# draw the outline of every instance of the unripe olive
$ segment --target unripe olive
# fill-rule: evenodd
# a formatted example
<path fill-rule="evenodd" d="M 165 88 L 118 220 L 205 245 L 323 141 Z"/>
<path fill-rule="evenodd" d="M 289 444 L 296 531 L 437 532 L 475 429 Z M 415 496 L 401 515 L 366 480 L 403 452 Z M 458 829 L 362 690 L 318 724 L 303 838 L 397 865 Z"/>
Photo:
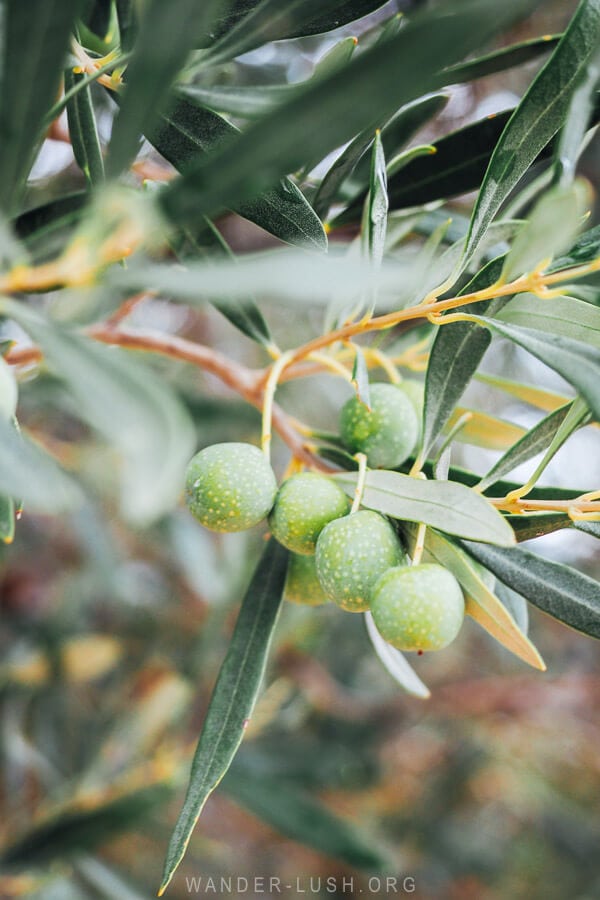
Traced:
<path fill-rule="evenodd" d="M 423 382 L 410 378 L 405 378 L 396 386 L 408 396 L 419 419 L 421 418 L 424 402 L 425 387 Z"/>
<path fill-rule="evenodd" d="M 193 515 L 207 528 L 221 532 L 231 532 L 243 530 L 254 526 L 266 517 L 272 508 L 277 490 L 276 477 L 265 455 L 255 445 L 231 442 L 212 445 L 197 453 L 188 464 L 186 475 L 186 502 Z"/>
<path fill-rule="evenodd" d="M 340 434 L 343 442 L 348 450 L 353 453 L 361 452 L 366 453 L 370 467 L 394 468 L 403 463 L 415 448 L 419 432 L 419 422 L 412 403 L 407 394 L 394 385 L 386 383 L 375 383 L 370 386 L 370 409 L 356 397 L 350 398 L 342 408 L 340 419 Z"/>
<path fill-rule="evenodd" d="M 17 403 L 17 387 L 15 378 L 11 368 L 0 355 L 0 417 L 4 419 L 11 419 L 15 414 Z"/>
<path fill-rule="evenodd" d="M 404 566 L 391 569 L 381 576 L 374 588 L 371 603 L 371 612 L 376 626 L 383 638 L 399 650 L 408 651 L 426 651 L 443 649 L 455 639 L 463 622 L 465 607 L 462 591 L 455 577 L 441 565 L 425 563 L 408 567 Z"/>
<path fill-rule="evenodd" d="M 317 539 L 324 527 L 331 521 L 347 514 L 349 510 L 349 501 L 344 491 L 331 479 L 315 473 L 303 472 L 292 476 L 282 484 L 277 494 L 274 506 L 269 517 L 269 523 L 272 533 L 278 541 L 293 552 L 301 554 L 314 554 Z"/>
<path fill-rule="evenodd" d="M 403 562 L 404 553 L 398 537 L 387 519 L 374 511 L 364 510 L 330 522 L 323 530 L 317 542 L 316 553 L 316 565 L 319 581 L 326 595 L 345 610 L 359 613 L 368 609 L 373 587 L 386 570 Z"/>
<path fill-rule="evenodd" d="M 284 592 L 284 599 L 293 603 L 314 606 L 322 605 L 328 602 L 328 598 L 325 594 L 319 582 L 316 570 L 315 556 L 292 554 L 289 561 L 288 572 Z"/>

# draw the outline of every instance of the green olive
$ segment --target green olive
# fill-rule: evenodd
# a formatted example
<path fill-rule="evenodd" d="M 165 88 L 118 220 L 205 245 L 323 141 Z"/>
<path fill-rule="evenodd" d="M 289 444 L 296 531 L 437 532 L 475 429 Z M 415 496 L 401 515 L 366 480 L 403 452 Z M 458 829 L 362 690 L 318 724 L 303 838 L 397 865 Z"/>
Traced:
<path fill-rule="evenodd" d="M 387 519 L 374 511 L 365 510 L 332 521 L 324 528 L 317 542 L 316 555 L 316 567 L 320 583 L 326 595 L 345 610 L 353 612 L 361 612 L 368 609 L 372 590 L 376 582 L 386 570 L 403 562 L 404 553 L 396 533 Z"/>
<path fill-rule="evenodd" d="M 319 582 L 316 569 L 315 556 L 291 554 L 289 562 L 287 578 L 284 591 L 284 599 L 293 603 L 311 606 L 318 606 L 327 603 L 329 598 L 325 594 Z"/>
<path fill-rule="evenodd" d="M 371 604 L 371 611 L 376 627 L 386 641 L 402 651 L 428 651 L 443 649 L 456 638 L 463 622 L 465 610 L 464 598 L 460 586 L 453 574 L 440 565 L 426 563 L 417 565 L 392 568 L 381 576 L 374 588 Z"/>
<path fill-rule="evenodd" d="M 266 518 L 273 505 L 277 490 L 275 474 L 264 454 L 255 445 L 231 442 L 212 445 L 197 453 L 188 464 L 186 475 L 186 501 L 191 513 L 206 527 L 217 532 L 234 532 L 250 528 Z"/>
<path fill-rule="evenodd" d="M 269 517 L 269 523 L 272 533 L 278 541 L 294 553 L 314 555 L 317 539 L 325 526 L 331 521 L 347 514 L 349 510 L 349 501 L 344 491 L 331 479 L 319 474 L 304 472 L 292 476 L 282 484 L 277 494 L 274 506 Z"/>
<path fill-rule="evenodd" d="M 340 435 L 347 449 L 352 453 L 362 452 L 366 454 L 369 466 L 383 468 L 395 468 L 403 463 L 416 447 L 419 431 L 419 421 L 412 402 L 406 393 L 398 389 L 397 385 L 385 383 L 375 383 L 370 386 L 370 408 L 356 397 L 350 398 L 342 408 L 340 419 Z"/>

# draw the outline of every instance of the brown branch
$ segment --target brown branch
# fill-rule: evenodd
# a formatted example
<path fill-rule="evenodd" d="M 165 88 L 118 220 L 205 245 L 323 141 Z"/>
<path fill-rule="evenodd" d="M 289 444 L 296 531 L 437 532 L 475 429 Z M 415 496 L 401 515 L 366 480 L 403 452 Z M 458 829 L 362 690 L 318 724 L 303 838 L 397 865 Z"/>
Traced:
<path fill-rule="evenodd" d="M 86 329 L 86 335 L 104 344 L 122 347 L 126 349 L 157 353 L 175 359 L 188 362 L 216 376 L 226 385 L 258 409 L 262 409 L 264 370 L 253 370 L 236 362 L 215 349 L 175 336 L 147 330 L 141 331 L 117 328 L 108 323 L 102 323 Z M 292 452 L 295 457 L 312 468 L 328 472 L 336 470 L 332 466 L 314 454 L 307 446 L 303 438 L 295 428 L 291 419 L 276 403 L 273 410 L 273 427 Z M 42 351 L 36 346 L 11 349 L 5 359 L 12 365 L 23 365 L 40 361 L 43 357 Z"/>

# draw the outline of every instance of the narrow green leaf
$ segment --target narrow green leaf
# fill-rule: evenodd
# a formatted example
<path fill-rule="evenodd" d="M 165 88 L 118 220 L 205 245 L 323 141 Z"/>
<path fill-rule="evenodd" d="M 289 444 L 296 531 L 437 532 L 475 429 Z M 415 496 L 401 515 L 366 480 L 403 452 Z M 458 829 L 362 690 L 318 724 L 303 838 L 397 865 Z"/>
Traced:
<path fill-rule="evenodd" d="M 173 792 L 172 785 L 164 783 L 144 787 L 94 806 L 88 802 L 87 806 L 62 809 L 45 821 L 36 822 L 28 833 L 4 849 L 0 858 L 3 866 L 17 866 L 21 867 L 38 866 L 71 857 L 96 848 L 128 829 L 132 830 L 146 822 L 152 813 L 171 799 Z"/>
<path fill-rule="evenodd" d="M 16 0 L 5 0 L 2 6 L 2 29 L 0 33 L 0 170 L 2 177 L 0 184 L 0 208 L 10 213 L 14 211 L 21 197 L 25 181 L 33 162 L 44 127 L 44 116 L 52 104 L 58 91 L 63 69 L 63 60 L 68 48 L 70 31 L 81 6 L 80 0 L 30 0 L 26 4 Z"/>
<path fill-rule="evenodd" d="M 178 96 L 187 99 L 196 105 L 208 107 L 213 110 L 246 119 L 258 118 L 269 112 L 276 106 L 289 99 L 298 88 L 292 84 L 276 85 L 259 85 L 255 86 L 239 85 L 219 85 L 207 86 L 195 84 L 177 86 L 176 92 Z"/>
<path fill-rule="evenodd" d="M 577 630 L 600 639 L 600 583 L 568 566 L 547 560 L 519 547 L 505 548 L 488 546 L 478 543 L 462 542 L 468 553 L 496 575 L 499 580 L 515 590 L 536 606 L 553 617 Z"/>
<path fill-rule="evenodd" d="M 362 188 L 366 187 L 369 175 L 369 164 L 367 152 L 373 141 L 374 132 L 371 127 L 360 132 L 350 143 L 340 155 L 323 178 L 313 201 L 313 205 L 318 215 L 326 215 L 330 206 L 337 197 L 341 187 L 348 177 L 354 172 L 353 180 Z M 444 108 L 449 99 L 447 95 L 437 93 L 417 100 L 400 109 L 381 129 L 381 139 L 385 156 L 390 159 L 394 157 L 402 146 L 414 135 L 419 128 Z"/>
<path fill-rule="evenodd" d="M 566 254 L 553 261 L 546 271 L 551 272 L 560 271 L 573 266 L 582 265 L 590 262 L 600 256 L 600 225 L 599 225 L 581 234 L 577 240 Z"/>
<path fill-rule="evenodd" d="M 57 514 L 73 509 L 82 502 L 83 496 L 77 484 L 64 472 L 58 466 L 51 457 L 24 435 L 17 432 L 11 423 L 0 418 L 0 493 L 11 497 L 18 502 L 23 501 L 31 511 L 44 513 Z"/>
<path fill-rule="evenodd" d="M 596 521 L 590 521 L 580 520 L 570 524 L 572 524 L 578 530 L 600 539 L 600 522 Z"/>
<path fill-rule="evenodd" d="M 573 401 L 552 412 L 531 429 L 511 447 L 506 452 L 492 467 L 482 479 L 478 487 L 481 491 L 485 491 L 488 487 L 509 473 L 518 466 L 540 453 L 545 451 L 552 441 L 572 406 Z"/>
<path fill-rule="evenodd" d="M 270 186 L 282 175 L 301 168 L 307 158 L 320 158 L 411 100 L 435 87 L 438 69 L 457 60 L 507 25 L 528 4 L 518 0 L 509 0 L 500 7 L 490 0 L 461 4 L 460 11 L 424 13 L 392 38 L 354 58 L 348 66 L 310 84 L 287 103 L 248 128 L 243 134 L 227 142 L 218 152 L 190 167 L 183 178 L 172 183 L 161 195 L 162 205 L 169 218 L 179 221 L 183 218 L 193 219 L 253 197 Z M 319 111 L 319 128 L 314 127 L 316 107 Z"/>
<path fill-rule="evenodd" d="M 589 406 L 596 419 L 600 419 L 600 349 L 570 338 L 510 324 L 483 317 L 473 317 L 473 321 L 478 321 L 493 332 L 511 340 L 561 375 L 578 391 Z"/>
<path fill-rule="evenodd" d="M 230 765 L 242 740 L 245 727 L 252 713 L 263 677 L 272 636 L 278 616 L 286 576 L 288 553 L 283 547 L 271 539 L 265 550 L 243 601 L 229 647 L 215 686 L 193 761 L 190 780 L 185 800 L 168 848 L 159 896 L 164 892 L 183 856 L 207 798 L 220 782 Z"/>
<path fill-rule="evenodd" d="M 533 539 L 570 527 L 573 523 L 567 513 L 557 512 L 541 512 L 537 513 L 512 515 L 506 516 L 507 520 L 514 532 L 518 544 Z M 540 496 L 544 495 L 544 490 L 540 490 Z M 530 492 L 527 497 L 533 497 Z M 542 499 L 548 499 L 547 495 Z"/>
<path fill-rule="evenodd" d="M 180 402 L 163 378 L 156 375 L 145 365 L 118 349 L 100 346 L 96 342 L 58 328 L 32 310 L 18 303 L 4 300 L 1 309 L 24 328 L 41 348 L 48 364 L 63 379 L 77 403 L 77 413 L 118 449 L 122 457 L 122 480 L 121 503 L 124 516 L 143 526 L 173 508 L 182 487 L 184 469 L 194 450 L 195 438 L 192 423 Z"/>
<path fill-rule="evenodd" d="M 551 57 L 535 79 L 511 117 L 494 151 L 484 178 L 472 216 L 470 229 L 465 246 L 464 257 L 468 261 L 503 202 L 539 154 L 563 125 L 569 109 L 572 96 L 581 76 L 600 41 L 600 0 L 581 0 L 577 11 Z"/>
<path fill-rule="evenodd" d="M 365 617 L 366 628 L 372 644 L 378 657 L 388 672 L 401 687 L 408 693 L 421 699 L 426 699 L 430 697 L 430 691 L 418 676 L 403 654 L 382 638 L 376 627 L 371 612 L 366 612 Z"/>
<path fill-rule="evenodd" d="M 235 761 L 223 781 L 223 789 L 236 801 L 286 837 L 310 847 L 323 854 L 360 870 L 380 871 L 388 869 L 389 861 L 373 839 L 369 839 L 349 823 L 335 815 L 308 793 L 280 777 L 249 771 Z"/>
<path fill-rule="evenodd" d="M 100 183 L 104 178 L 104 164 L 97 129 L 90 88 L 86 87 L 81 90 L 70 99 L 67 104 L 68 127 L 74 154 L 77 163 L 84 174 L 89 185 Z M 72 69 L 65 69 L 64 80 L 65 91 L 69 90 L 85 77 L 83 75 L 75 74 Z"/>
<path fill-rule="evenodd" d="M 364 235 L 368 257 L 374 266 L 378 267 L 383 258 L 386 234 L 388 205 L 386 163 L 385 156 L 381 140 L 381 136 L 378 131 L 375 136 L 371 158 L 370 186 L 366 208 L 366 231 Z"/>
<path fill-rule="evenodd" d="M 253 297 L 249 293 L 248 297 L 238 302 L 231 298 L 224 302 L 217 299 L 211 301 L 213 306 L 217 309 L 239 330 L 248 337 L 266 347 L 273 346 L 273 341 L 267 324 Z M 236 258 L 226 241 L 210 220 L 206 220 L 206 227 L 199 236 L 193 235 L 186 229 L 182 230 L 183 244 L 176 248 L 177 255 L 182 261 L 199 257 L 204 258 L 209 255 L 235 260 Z"/>
<path fill-rule="evenodd" d="M 263 0 L 252 7 L 244 17 L 237 20 L 207 52 L 204 65 L 214 65 L 236 57 L 268 42 L 330 31 L 355 20 L 383 5 L 384 0 L 313 0 L 288 0 L 284 5 L 278 0 Z"/>
<path fill-rule="evenodd" d="M 180 171 L 184 172 L 192 166 L 199 156 L 216 151 L 220 144 L 238 134 L 237 129 L 216 113 L 180 99 L 167 115 L 163 117 L 161 127 L 151 135 L 150 140 L 159 152 Z M 276 187 L 268 188 L 260 197 L 235 205 L 235 211 L 285 242 L 326 250 L 327 240 L 322 224 L 299 189 L 287 177 Z M 203 218 L 194 217 L 190 224 L 195 221 L 203 224 Z M 178 220 L 177 225 L 186 224 Z"/>
<path fill-rule="evenodd" d="M 508 282 L 525 273 L 532 271 L 541 263 L 547 261 L 570 246 L 581 227 L 590 199 L 590 191 L 588 183 L 580 179 L 565 185 L 558 185 L 544 194 L 535 206 L 524 227 L 519 231 L 513 244 L 505 259 L 502 278 Z"/>
<path fill-rule="evenodd" d="M 555 168 L 555 178 L 558 185 L 565 187 L 573 181 L 578 160 L 584 146 L 586 132 L 590 125 L 597 88 L 600 84 L 600 47 L 591 56 L 582 72 L 576 89 L 573 93 L 569 109 L 560 136 L 556 149 Z"/>
<path fill-rule="evenodd" d="M 395 472 L 383 470 L 373 470 L 368 473 L 362 502 L 364 506 L 400 520 L 426 524 L 445 533 L 506 546 L 514 544 L 514 535 L 504 518 L 485 498 L 461 484 L 450 481 L 424 480 Z M 345 473 L 334 476 L 349 496 L 353 496 L 357 477 L 356 473 Z"/>
<path fill-rule="evenodd" d="M 338 0 L 336 8 L 322 5 L 318 8 L 316 17 L 310 19 L 305 15 L 301 21 L 296 11 L 296 17 L 290 20 L 288 25 L 281 18 L 271 25 L 272 33 L 278 27 L 277 37 L 271 37 L 270 40 L 280 40 L 313 35 L 333 30 L 363 17 L 383 5 L 383 0 Z M 218 21 L 216 31 L 218 35 L 224 34 L 257 7 L 262 0 L 231 0 Z"/>
<path fill-rule="evenodd" d="M 0 497 L 0 541 L 9 544 L 13 542 L 15 531 L 15 504 L 12 497 L 2 494 Z"/>
<path fill-rule="evenodd" d="M 119 28 L 120 43 L 122 51 L 126 52 L 132 49 L 134 45 L 138 28 L 135 0 L 116 0 L 116 9 Z"/>
<path fill-rule="evenodd" d="M 527 601 L 518 593 L 498 581 L 495 586 L 495 591 L 497 596 L 506 607 L 518 626 L 524 634 L 528 634 L 529 622 L 529 617 Z"/>
<path fill-rule="evenodd" d="M 145 4 L 132 58 L 127 68 L 127 81 L 112 130 L 107 159 L 107 170 L 113 177 L 129 166 L 137 154 L 141 135 L 152 130 L 160 114 L 168 104 L 174 80 L 200 36 L 208 33 L 222 0 L 205 0 L 200 4 L 195 0 L 173 0 L 166 4 L 161 0 L 150 0 Z"/>
<path fill-rule="evenodd" d="M 491 337 L 480 332 L 469 323 L 458 322 L 439 327 L 432 346 L 426 375 L 423 417 L 422 445 L 419 457 L 425 459 L 437 438 L 449 420 L 455 408 L 481 361 L 491 341 Z M 484 288 L 494 283 L 499 277 L 503 263 L 502 258 L 491 262 L 464 288 L 463 293 Z"/>
<path fill-rule="evenodd" d="M 466 610 L 482 627 L 511 652 L 535 668 L 542 670 L 546 668 L 538 651 L 519 627 L 506 607 L 490 588 L 467 554 L 458 547 L 433 531 L 427 531 L 425 548 L 427 556 L 452 572 L 459 582 L 465 592 L 467 601 Z"/>
<path fill-rule="evenodd" d="M 88 191 L 78 191 L 29 209 L 18 217 L 14 222 L 16 234 L 22 241 L 32 261 L 38 263 L 57 256 L 62 252 L 73 229 L 80 221 L 89 196 Z"/>
<path fill-rule="evenodd" d="M 335 71 L 350 62 L 358 43 L 357 37 L 350 36 L 341 39 L 334 44 L 324 55 L 320 57 L 316 63 L 311 78 L 321 78 Z"/>
<path fill-rule="evenodd" d="M 460 83 L 474 80 L 521 65 L 549 52 L 554 49 L 561 38 L 561 34 L 555 35 L 546 35 L 501 48 L 483 56 L 470 60 L 464 63 L 448 67 L 443 73 L 446 77 L 449 83 Z"/>
<path fill-rule="evenodd" d="M 487 117 L 480 121 L 473 123 L 432 142 L 436 153 L 414 159 L 401 172 L 389 179 L 390 208 L 394 210 L 421 205 L 440 199 L 445 199 L 477 189 L 480 184 L 496 143 L 513 110 L 507 110 Z M 347 208 L 336 217 L 334 224 L 339 225 L 359 219 L 365 192 L 365 188 L 354 198 Z"/>
<path fill-rule="evenodd" d="M 564 296 L 542 299 L 530 294 L 523 294 L 513 298 L 495 317 L 501 322 L 521 327 L 532 328 L 540 332 L 561 336 L 585 343 L 600 350 L 600 309 L 596 306 L 572 297 Z"/>

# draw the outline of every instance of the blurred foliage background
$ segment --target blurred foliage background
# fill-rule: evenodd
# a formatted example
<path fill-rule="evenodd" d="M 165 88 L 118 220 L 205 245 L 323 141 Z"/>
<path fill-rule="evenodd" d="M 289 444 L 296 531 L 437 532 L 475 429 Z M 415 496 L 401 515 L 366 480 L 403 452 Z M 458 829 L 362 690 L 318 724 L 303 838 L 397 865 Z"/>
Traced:
<path fill-rule="evenodd" d="M 600 896 L 598 845 L 600 838 L 600 670 L 595 644 L 532 609 L 531 633 L 550 669 L 546 675 L 529 670 L 469 621 L 451 648 L 416 663 L 433 696 L 425 703 L 402 694 L 375 657 L 361 618 L 332 609 L 286 608 L 281 619 L 264 692 L 233 768 L 209 803 L 169 893 L 174 899 L 190 896 L 186 876 L 277 876 L 285 884 L 301 879 L 311 896 L 368 896 L 371 874 L 413 877 L 416 897 L 489 900 L 500 898 L 592 898 Z M 116 512 L 113 457 L 72 414 L 60 382 L 33 369 L 21 382 L 20 418 L 35 436 L 37 428 L 64 465 L 74 464 L 96 488 L 96 499 L 71 517 L 53 519 L 23 514 L 13 546 L 0 548 L 1 660 L 0 752 L 2 756 L 1 829 L 6 863 L 0 883 L 1 897 L 78 898 L 116 897 L 131 900 L 155 895 L 165 846 L 177 814 L 195 741 L 241 597 L 263 541 L 263 533 L 211 536 L 182 508 L 148 533 L 126 529 Z M 169 376 L 178 383 L 196 423 L 199 447 L 222 440 L 258 440 L 259 415 L 210 377 L 169 361 Z M 259 351 L 214 311 L 191 312 L 155 298 L 137 306 L 132 320 L 212 344 L 247 363 L 260 363 Z M 451 101 L 419 142 L 515 104 L 540 62 L 453 89 Z M 339 34 L 265 46 L 234 63 L 236 80 L 254 84 L 303 79 Z M 48 139 L 39 155 L 30 189 L 30 206 L 82 184 L 68 142 Z M 344 387 L 323 376 L 281 388 L 286 409 L 325 428 L 345 396 Z M 559 453 L 543 480 L 585 488 L 600 477 L 599 441 L 585 429 Z M 592 538 L 569 530 L 536 541 L 536 549 L 600 577 Z M 503 38 L 508 43 L 560 30 L 577 4 L 558 0 L 541 5 L 535 15 Z M 327 854 L 317 824 L 323 806 L 354 824 L 363 837 Z M 495 345 L 483 368 L 534 381 L 533 361 L 513 346 Z M 475 383 L 470 401 L 514 422 L 530 425 L 527 408 Z M 274 241 L 244 220 L 230 216 L 220 226 L 238 253 Z M 310 337 L 311 321 L 271 308 L 267 316 L 282 345 Z M 600 142 L 589 145 L 581 170 L 597 188 L 600 178 Z M 397 2 L 339 33 L 361 35 L 391 11 L 419 5 Z M 469 448 L 453 461 L 481 471 L 494 457 L 490 451 Z M 288 452 L 278 443 L 274 464 L 282 472 Z M 546 387 L 569 390 L 547 369 Z M 470 197 L 453 202 L 457 214 L 469 212 Z M 147 147 L 146 164 L 165 165 Z M 337 879 L 337 892 L 325 888 L 328 876 Z M 111 129 L 109 104 L 101 127 Z"/>

